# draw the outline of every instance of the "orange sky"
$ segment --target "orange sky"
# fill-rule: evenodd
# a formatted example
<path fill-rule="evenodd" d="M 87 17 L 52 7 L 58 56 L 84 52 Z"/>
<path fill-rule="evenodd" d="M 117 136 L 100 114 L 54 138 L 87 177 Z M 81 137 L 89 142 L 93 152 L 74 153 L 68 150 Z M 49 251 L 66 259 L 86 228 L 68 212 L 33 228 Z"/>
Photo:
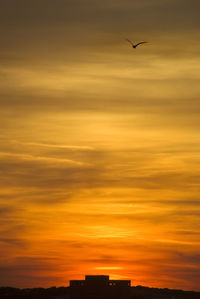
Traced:
<path fill-rule="evenodd" d="M 1 111 L 0 128 L 0 257 L 0 267 L 1 285 L 23 287 L 68 285 L 69 279 L 83 279 L 85 274 L 109 274 L 112 279 L 132 279 L 132 285 L 138 285 L 199 290 L 200 268 L 200 227 L 199 223 L 200 209 L 199 193 L 200 189 L 199 88 L 200 71 L 199 12 L 200 4 L 196 1 L 165 0 L 115 1 L 66 0 L 20 1 L 9 0 L 0 4 L 1 33 L 0 62 L 0 107 Z M 150 41 L 134 50 L 124 39 Z"/>

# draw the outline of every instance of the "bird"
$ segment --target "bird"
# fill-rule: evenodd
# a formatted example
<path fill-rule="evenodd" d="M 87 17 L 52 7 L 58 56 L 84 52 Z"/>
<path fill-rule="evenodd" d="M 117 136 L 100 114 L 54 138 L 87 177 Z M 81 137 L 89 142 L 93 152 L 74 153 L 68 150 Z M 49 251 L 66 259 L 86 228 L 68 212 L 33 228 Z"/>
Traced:
<path fill-rule="evenodd" d="M 140 42 L 136 44 L 133 44 L 132 41 L 128 40 L 130 39 L 124 39 L 127 41 L 131 44 L 134 49 L 139 45 L 146 43 L 149 43 L 145 41 Z"/>

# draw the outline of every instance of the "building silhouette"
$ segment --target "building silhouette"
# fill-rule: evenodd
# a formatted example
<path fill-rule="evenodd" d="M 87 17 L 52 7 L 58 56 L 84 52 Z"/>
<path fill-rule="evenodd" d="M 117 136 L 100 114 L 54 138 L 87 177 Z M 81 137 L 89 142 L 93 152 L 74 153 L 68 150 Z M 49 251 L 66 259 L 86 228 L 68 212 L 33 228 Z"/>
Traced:
<path fill-rule="evenodd" d="M 108 275 L 86 275 L 85 278 L 85 280 L 70 280 L 70 287 L 73 288 L 78 288 L 85 287 L 89 288 L 108 287 L 130 287 L 131 285 L 131 281 L 129 280 L 110 280 Z"/>
<path fill-rule="evenodd" d="M 108 275 L 86 275 L 84 280 L 70 280 L 70 298 L 120 298 L 124 298 L 124 295 L 128 295 L 130 293 L 131 287 L 131 281 L 129 280 L 110 280 Z"/>

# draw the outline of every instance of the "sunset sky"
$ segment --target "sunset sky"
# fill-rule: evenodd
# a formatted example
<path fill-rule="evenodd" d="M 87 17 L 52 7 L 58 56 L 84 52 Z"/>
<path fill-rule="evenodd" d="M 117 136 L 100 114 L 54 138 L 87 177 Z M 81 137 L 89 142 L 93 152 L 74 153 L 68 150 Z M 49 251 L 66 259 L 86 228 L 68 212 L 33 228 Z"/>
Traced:
<path fill-rule="evenodd" d="M 30 287 L 67 286 L 70 279 L 83 279 L 85 274 L 108 274 L 113 279 L 131 279 L 133 285 L 175 288 L 200 291 L 200 114 L 200 0 L 4 0 L 0 0 L 0 165 L 0 286 Z M 148 43 L 132 49 L 126 38 L 135 42 L 144 41 Z"/>

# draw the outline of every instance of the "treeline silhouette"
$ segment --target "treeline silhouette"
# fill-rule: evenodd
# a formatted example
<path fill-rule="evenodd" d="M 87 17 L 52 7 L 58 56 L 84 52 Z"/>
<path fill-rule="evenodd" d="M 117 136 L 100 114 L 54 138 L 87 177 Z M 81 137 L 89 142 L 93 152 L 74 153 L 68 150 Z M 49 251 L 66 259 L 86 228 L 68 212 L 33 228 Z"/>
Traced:
<path fill-rule="evenodd" d="M 151 288 L 140 286 L 130 287 L 128 292 L 123 293 L 116 289 L 112 292 L 108 292 L 104 290 L 98 290 L 95 292 L 87 294 L 87 292 L 79 293 L 74 293 L 70 291 L 70 287 L 62 287 L 40 288 L 21 289 L 10 287 L 0 287 L 0 299 L 62 299 L 122 299 L 196 299 L 200 299 L 200 292 L 185 291 L 179 290 Z"/>

